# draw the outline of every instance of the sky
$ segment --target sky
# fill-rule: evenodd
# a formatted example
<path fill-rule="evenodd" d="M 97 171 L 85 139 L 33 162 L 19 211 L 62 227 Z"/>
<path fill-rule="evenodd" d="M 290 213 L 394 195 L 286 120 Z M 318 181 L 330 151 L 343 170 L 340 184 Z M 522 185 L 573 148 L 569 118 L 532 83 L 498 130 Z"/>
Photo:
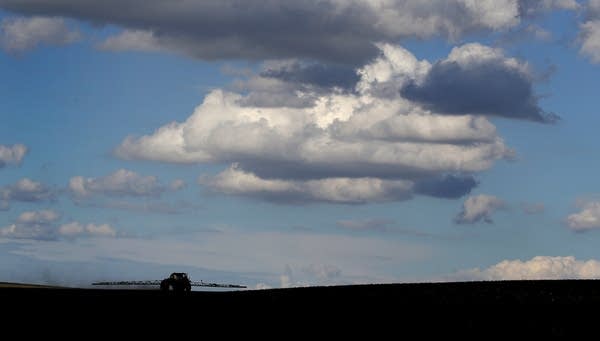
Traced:
<path fill-rule="evenodd" d="M 183 0 L 175 2 L 152 0 L 55 0 L 0 0 L 0 191 L 0 281 L 46 283 L 87 288 L 92 281 L 161 279 L 172 272 L 187 271 L 193 280 L 236 283 L 257 289 L 316 285 L 522 279 L 600 278 L 600 188 L 595 180 L 600 171 L 597 106 L 600 83 L 600 1 L 596 0 L 308 0 L 295 2 L 272 0 Z"/>

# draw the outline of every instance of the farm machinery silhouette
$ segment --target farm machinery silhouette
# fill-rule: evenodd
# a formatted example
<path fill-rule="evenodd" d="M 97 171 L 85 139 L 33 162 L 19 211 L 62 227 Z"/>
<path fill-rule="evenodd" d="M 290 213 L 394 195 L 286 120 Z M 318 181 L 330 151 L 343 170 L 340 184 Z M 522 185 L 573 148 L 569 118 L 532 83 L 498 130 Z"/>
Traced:
<path fill-rule="evenodd" d="M 102 282 L 98 282 L 92 283 L 92 285 L 103 286 L 159 286 L 161 291 L 167 293 L 175 293 L 179 294 L 184 293 L 188 293 L 191 291 L 191 287 L 201 287 L 224 288 L 245 288 L 247 286 L 231 284 L 207 283 L 203 282 L 191 281 L 186 273 L 172 273 L 169 277 L 161 280 L 137 281 L 124 281 Z"/>

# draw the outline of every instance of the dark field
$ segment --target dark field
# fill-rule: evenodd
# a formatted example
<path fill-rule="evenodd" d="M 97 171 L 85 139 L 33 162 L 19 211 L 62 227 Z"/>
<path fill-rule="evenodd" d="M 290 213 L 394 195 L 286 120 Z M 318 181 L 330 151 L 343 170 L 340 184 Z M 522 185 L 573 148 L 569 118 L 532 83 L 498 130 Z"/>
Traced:
<path fill-rule="evenodd" d="M 181 318 L 186 321 L 194 320 L 206 327 L 221 325 L 224 321 L 233 326 L 250 323 L 255 326 L 279 325 L 294 328 L 323 328 L 329 332 L 336 330 L 343 332 L 416 332 L 423 336 L 436 334 L 455 335 L 480 335 L 486 338 L 501 335 L 562 335 L 567 336 L 589 332 L 596 333 L 600 322 L 597 311 L 600 306 L 600 280 L 563 280 L 559 281 L 517 281 L 368 285 L 218 292 L 193 292 L 189 295 L 169 296 L 155 290 L 128 290 L 25 288 L 0 286 L 0 299 L 4 307 L 12 306 L 20 314 L 33 311 L 43 316 L 59 309 L 74 317 L 93 316 L 96 322 L 99 316 L 119 324 L 126 320 L 141 318 L 148 322 Z"/>

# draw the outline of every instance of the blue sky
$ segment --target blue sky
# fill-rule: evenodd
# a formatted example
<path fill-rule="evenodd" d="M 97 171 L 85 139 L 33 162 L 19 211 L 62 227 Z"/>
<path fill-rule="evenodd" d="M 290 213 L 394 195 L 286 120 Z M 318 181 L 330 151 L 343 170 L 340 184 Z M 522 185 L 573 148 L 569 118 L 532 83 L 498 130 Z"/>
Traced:
<path fill-rule="evenodd" d="M 60 1 L 51 6 L 36 0 L 0 0 L 0 94 L 0 275 L 0 281 L 54 282 L 83 287 L 95 280 L 158 278 L 181 268 L 195 279 L 239 282 L 254 288 L 328 284 L 522 278 L 584 278 L 600 276 L 600 195 L 595 181 L 600 163 L 594 156 L 600 144 L 596 136 L 600 49 L 600 1 L 485 1 L 471 8 L 462 0 L 450 1 L 451 13 L 442 12 L 439 1 L 357 1 L 345 5 L 333 0 L 325 11 L 309 1 L 295 7 L 315 17 L 292 16 L 283 8 L 250 1 L 246 10 L 215 3 L 213 14 L 194 0 L 166 12 L 164 2 L 128 0 L 138 11 L 130 15 L 119 15 L 119 2 Z M 346 15 L 349 5 L 364 9 L 364 17 Z M 208 17 L 200 23 L 186 21 L 187 12 Z M 420 24 L 401 14 L 407 12 L 424 17 Z M 375 10 L 389 8 L 389 17 Z"/>

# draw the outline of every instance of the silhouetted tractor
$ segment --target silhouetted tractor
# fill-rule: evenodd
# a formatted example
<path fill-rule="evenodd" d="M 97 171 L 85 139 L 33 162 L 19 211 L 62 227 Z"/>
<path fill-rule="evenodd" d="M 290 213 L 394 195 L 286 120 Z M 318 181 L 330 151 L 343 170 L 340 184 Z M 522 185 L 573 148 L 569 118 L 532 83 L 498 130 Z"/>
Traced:
<path fill-rule="evenodd" d="M 165 293 L 181 294 L 190 292 L 192 286 L 197 287 L 228 288 L 245 288 L 247 286 L 231 284 L 208 283 L 201 281 L 191 281 L 186 273 L 178 272 L 176 273 L 172 273 L 169 277 L 162 280 L 131 281 L 96 282 L 91 285 L 104 286 L 160 286 L 160 290 Z"/>
<path fill-rule="evenodd" d="M 160 291 L 167 293 L 179 293 L 177 294 L 185 293 L 189 293 L 191 290 L 191 283 L 186 273 L 172 273 L 169 277 L 162 280 L 160 284 Z"/>

